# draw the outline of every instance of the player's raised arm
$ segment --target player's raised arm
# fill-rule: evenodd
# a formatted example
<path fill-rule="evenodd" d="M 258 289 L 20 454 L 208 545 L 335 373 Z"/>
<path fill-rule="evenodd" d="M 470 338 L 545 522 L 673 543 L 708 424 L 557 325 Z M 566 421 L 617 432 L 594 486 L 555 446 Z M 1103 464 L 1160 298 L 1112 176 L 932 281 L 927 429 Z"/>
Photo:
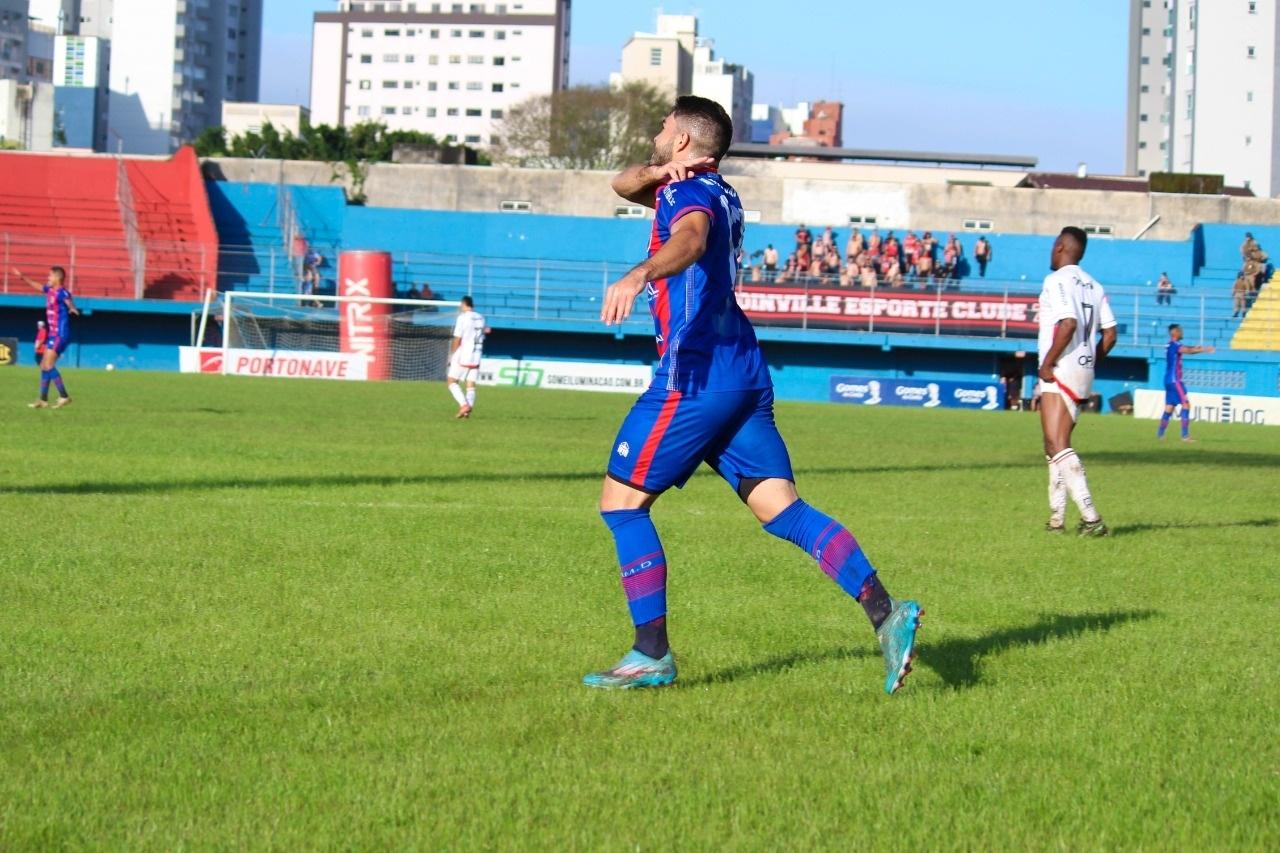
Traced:
<path fill-rule="evenodd" d="M 600 318 L 607 325 L 620 324 L 630 315 L 635 299 L 649 282 L 667 278 L 680 274 L 701 258 L 706 251 L 710 224 L 710 217 L 702 211 L 695 211 L 680 218 L 671 228 L 671 237 L 654 255 L 634 268 L 607 289 Z"/>
<path fill-rule="evenodd" d="M 1210 354 L 1215 352 L 1215 347 L 1211 345 L 1206 346 L 1188 346 L 1181 348 L 1182 355 Z"/>
<path fill-rule="evenodd" d="M 30 278 L 23 274 L 17 267 L 13 267 L 12 272 L 35 290 L 43 292 L 44 283 L 38 281 Z"/>
<path fill-rule="evenodd" d="M 661 165 L 634 165 L 618 173 L 612 180 L 611 185 L 616 194 L 625 199 L 651 208 L 655 207 L 655 194 L 657 189 L 666 183 L 685 180 L 697 170 L 715 166 L 714 158 L 701 156 L 678 160 Z"/>

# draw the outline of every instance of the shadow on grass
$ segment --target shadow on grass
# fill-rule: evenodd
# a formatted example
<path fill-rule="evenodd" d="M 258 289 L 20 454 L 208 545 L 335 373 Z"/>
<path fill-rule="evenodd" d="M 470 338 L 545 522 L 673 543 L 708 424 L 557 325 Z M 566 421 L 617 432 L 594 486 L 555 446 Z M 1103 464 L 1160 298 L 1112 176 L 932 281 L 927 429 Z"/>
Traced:
<path fill-rule="evenodd" d="M 1039 645 L 1055 640 L 1070 640 L 1087 633 L 1105 631 L 1128 622 L 1150 619 L 1158 615 L 1158 611 L 1143 610 L 1139 611 L 1115 611 L 1097 614 L 1048 614 L 1033 624 L 1001 630 L 984 636 L 930 643 L 922 637 L 915 666 L 923 665 L 937 672 L 947 687 L 961 689 L 976 685 L 980 680 L 980 663 L 983 659 L 1013 648 Z M 839 648 L 822 651 L 808 651 L 776 656 L 753 663 L 741 664 L 679 682 L 685 688 L 734 682 L 741 679 L 780 673 L 796 667 L 840 660 L 879 656 L 873 647 Z"/>
<path fill-rule="evenodd" d="M 1280 519 L 1272 517 L 1237 521 L 1205 522 L 1140 523 L 1127 525 L 1118 525 L 1112 528 L 1110 533 L 1114 536 L 1129 535 L 1140 533 L 1167 530 L 1187 530 L 1229 528 L 1268 528 L 1280 526 Z"/>
<path fill-rule="evenodd" d="M 1040 645 L 1053 640 L 1071 640 L 1087 633 L 1106 631 L 1125 623 L 1149 619 L 1158 615 L 1158 611 L 1146 610 L 1116 611 L 1094 614 L 1052 614 L 1043 616 L 1034 624 L 999 631 L 975 638 L 947 640 L 935 644 L 924 641 L 920 642 L 918 663 L 935 670 L 948 687 L 959 689 L 971 687 L 980 681 L 980 663 L 983 659 L 1013 648 Z"/>
<path fill-rule="evenodd" d="M 602 468 L 586 471 L 534 472 L 523 474 L 488 472 L 388 475 L 366 474 L 333 474 L 227 477 L 157 481 L 96 481 L 0 486 L 0 494 L 43 495 L 143 494 L 232 489 L 320 488 L 328 487 L 468 484 L 478 483 L 561 482 L 600 481 L 604 475 Z M 1084 455 L 1085 462 L 1176 465 L 1212 465 L 1228 467 L 1280 466 L 1280 455 L 1210 451 L 1175 452 L 1141 451 L 1132 453 L 1104 451 Z M 840 475 L 921 474 L 1018 469 L 1043 469 L 1045 463 L 1039 458 L 1016 457 L 1008 460 L 929 465 L 842 466 L 797 468 L 795 472 L 802 488 L 805 476 Z M 1141 532 L 1143 525 L 1120 528 L 1125 532 Z M 1264 526 L 1255 522 L 1240 522 L 1237 526 Z"/>

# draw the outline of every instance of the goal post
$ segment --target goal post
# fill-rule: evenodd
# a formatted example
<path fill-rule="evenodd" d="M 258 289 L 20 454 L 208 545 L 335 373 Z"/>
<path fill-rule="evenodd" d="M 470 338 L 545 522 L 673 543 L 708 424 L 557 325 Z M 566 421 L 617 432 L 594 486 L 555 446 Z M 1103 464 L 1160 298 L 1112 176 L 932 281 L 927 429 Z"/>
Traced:
<path fill-rule="evenodd" d="M 362 380 L 444 380 L 456 314 L 456 302 L 418 299 L 228 291 L 223 294 L 223 323 L 221 373 L 231 375 L 274 376 Z"/>

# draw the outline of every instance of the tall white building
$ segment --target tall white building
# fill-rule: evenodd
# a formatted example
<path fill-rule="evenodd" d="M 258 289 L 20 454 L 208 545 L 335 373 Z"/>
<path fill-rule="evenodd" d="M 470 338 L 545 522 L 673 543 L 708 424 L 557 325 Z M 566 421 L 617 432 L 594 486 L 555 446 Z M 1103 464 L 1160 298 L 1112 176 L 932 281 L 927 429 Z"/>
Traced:
<path fill-rule="evenodd" d="M 734 132 L 733 142 L 750 142 L 752 137 L 752 112 L 754 85 L 752 73 L 743 66 L 731 64 L 715 57 L 713 41 L 703 40 L 695 48 L 693 60 L 692 94 L 712 100 L 723 106 L 733 122 Z"/>
<path fill-rule="evenodd" d="M 223 101 L 257 101 L 260 68 L 263 0 L 116 0 L 96 3 L 92 34 L 101 34 L 105 17 L 110 43 L 110 91 L 108 113 L 108 147 L 131 153 L 165 154 L 220 122 Z M 81 18 L 90 17 L 82 7 Z"/>
<path fill-rule="evenodd" d="M 444 141 L 486 146 L 492 142 L 495 125 L 513 105 L 531 97 L 563 89 L 568 84 L 570 0 L 524 0 L 520 2 L 404 2 L 394 0 L 339 0 L 337 11 L 314 15 L 310 105 L 312 123 L 339 126 L 378 121 L 390 128 L 429 132 Z"/>
<path fill-rule="evenodd" d="M 1280 21 L 1276 0 L 1131 0 L 1126 166 L 1129 173 L 1144 176 L 1157 171 L 1223 174 L 1228 185 L 1245 185 L 1261 196 L 1280 195 Z"/>

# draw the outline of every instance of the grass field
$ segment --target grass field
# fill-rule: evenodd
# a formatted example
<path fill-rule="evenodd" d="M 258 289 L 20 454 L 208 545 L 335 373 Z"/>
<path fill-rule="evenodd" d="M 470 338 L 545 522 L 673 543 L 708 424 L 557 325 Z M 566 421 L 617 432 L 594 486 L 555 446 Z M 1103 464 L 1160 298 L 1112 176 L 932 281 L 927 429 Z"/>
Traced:
<path fill-rule="evenodd" d="M 801 552 L 763 533 L 714 475 L 701 474 L 654 510 L 671 565 L 672 638 L 681 664 L 681 681 L 665 691 L 613 695 L 579 687 L 581 673 L 613 663 L 631 641 L 610 538 L 595 512 L 601 470 L 628 397 L 484 388 L 474 420 L 457 423 L 444 387 L 67 371 L 76 403 L 64 412 L 28 412 L 35 372 L 0 370 L 4 436 L 0 459 L 0 847 L 549 848 L 1040 848 L 1280 849 L 1280 428 L 1200 425 L 1197 445 L 1154 442 L 1154 422 L 1088 416 L 1076 436 L 1099 505 L 1116 534 L 1106 541 L 1045 536 L 1045 472 L 1032 416 L 784 404 L 778 409 L 805 498 L 849 524 L 895 594 L 917 597 L 927 610 L 917 670 L 894 698 L 882 693 L 882 664 L 864 616 Z"/>

